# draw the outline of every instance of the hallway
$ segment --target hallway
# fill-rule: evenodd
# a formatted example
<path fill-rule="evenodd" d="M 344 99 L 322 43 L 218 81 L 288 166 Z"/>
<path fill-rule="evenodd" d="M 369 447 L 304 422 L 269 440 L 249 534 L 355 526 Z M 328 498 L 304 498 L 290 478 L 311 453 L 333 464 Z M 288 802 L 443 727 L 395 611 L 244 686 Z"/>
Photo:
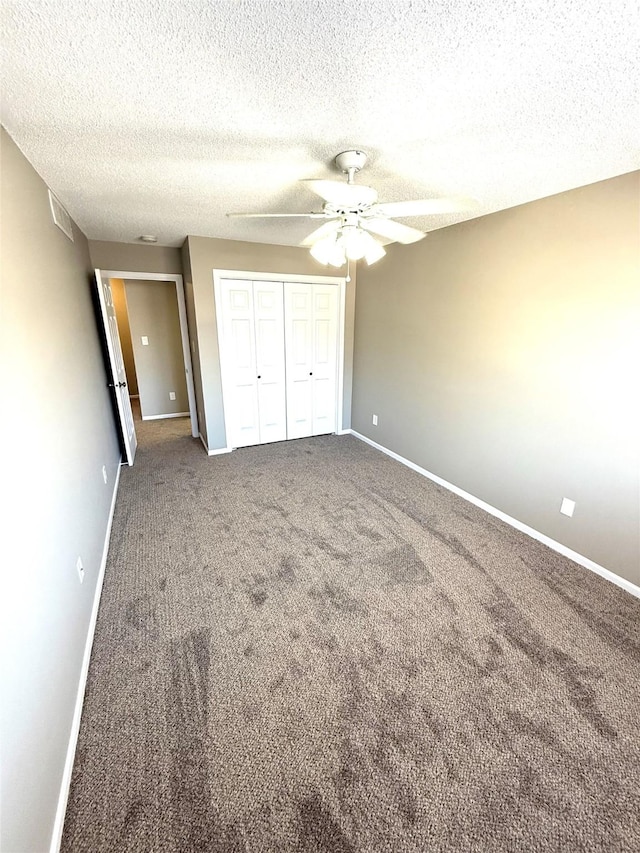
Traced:
<path fill-rule="evenodd" d="M 172 418 L 165 418 L 154 420 L 142 420 L 140 410 L 139 398 L 132 398 L 131 403 L 138 445 L 134 465 L 140 464 L 141 459 L 145 459 L 144 452 L 164 443 L 169 443 L 177 439 L 187 439 L 198 443 L 199 448 L 204 451 L 199 440 L 191 437 L 191 422 L 188 416 Z"/>

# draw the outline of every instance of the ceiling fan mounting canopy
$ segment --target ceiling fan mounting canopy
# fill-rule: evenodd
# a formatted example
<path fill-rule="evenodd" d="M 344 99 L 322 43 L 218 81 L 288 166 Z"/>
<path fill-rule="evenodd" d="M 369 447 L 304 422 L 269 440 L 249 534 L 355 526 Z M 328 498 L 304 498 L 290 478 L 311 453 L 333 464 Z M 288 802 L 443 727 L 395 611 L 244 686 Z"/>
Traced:
<path fill-rule="evenodd" d="M 378 204 L 378 194 L 374 188 L 355 183 L 354 176 L 365 166 L 367 154 L 359 149 L 349 149 L 338 154 L 335 158 L 336 167 L 347 176 L 347 182 L 324 179 L 304 179 L 307 187 L 324 201 L 322 211 L 306 213 L 226 214 L 235 217 L 302 217 L 327 220 L 323 224 L 305 238 L 301 245 L 309 247 L 313 256 L 321 262 L 341 266 L 347 259 L 356 260 L 363 257 L 369 263 L 373 263 L 385 254 L 383 247 L 372 235 L 381 238 L 386 242 L 413 243 L 425 237 L 426 233 L 396 221 L 392 217 L 404 217 L 432 215 L 469 209 L 475 205 L 471 199 L 449 198 L 436 198 Z"/>
<path fill-rule="evenodd" d="M 367 154 L 359 150 L 348 150 L 338 154 L 335 158 L 335 163 L 340 170 L 348 175 L 348 183 L 352 184 L 354 174 L 361 170 L 364 166 L 367 160 Z"/>

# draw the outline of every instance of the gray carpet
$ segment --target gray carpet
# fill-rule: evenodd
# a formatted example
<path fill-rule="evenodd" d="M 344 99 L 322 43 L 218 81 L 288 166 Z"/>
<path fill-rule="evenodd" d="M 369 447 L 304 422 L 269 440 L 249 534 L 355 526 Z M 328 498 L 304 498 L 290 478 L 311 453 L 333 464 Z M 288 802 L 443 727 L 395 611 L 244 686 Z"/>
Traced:
<path fill-rule="evenodd" d="M 330 436 L 252 448 L 209 459 L 188 433 L 188 420 L 139 423 L 140 443 L 135 468 L 123 470 L 62 846 L 64 853 L 123 851 L 275 853 L 421 851 L 633 851 L 640 849 L 640 747 L 639 742 L 640 602 L 351 437 Z"/>

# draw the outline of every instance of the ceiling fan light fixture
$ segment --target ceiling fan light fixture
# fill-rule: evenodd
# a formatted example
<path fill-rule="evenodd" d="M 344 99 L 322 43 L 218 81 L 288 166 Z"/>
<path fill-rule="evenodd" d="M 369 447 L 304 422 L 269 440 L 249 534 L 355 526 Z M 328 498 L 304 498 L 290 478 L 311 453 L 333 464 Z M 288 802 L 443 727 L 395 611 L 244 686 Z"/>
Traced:
<path fill-rule="evenodd" d="M 379 260 L 386 255 L 386 251 L 383 246 L 372 238 L 372 245 L 367 251 L 364 257 L 369 266 Z"/>
<path fill-rule="evenodd" d="M 386 254 L 385 249 L 366 231 L 354 224 L 345 224 L 335 233 L 318 240 L 310 249 L 310 253 L 320 264 L 338 267 L 343 266 L 347 260 L 357 261 L 364 258 L 369 265 L 376 262 Z"/>
<path fill-rule="evenodd" d="M 374 239 L 372 235 L 360 227 L 348 225 L 343 227 L 342 232 L 342 239 L 346 255 L 351 260 L 359 260 L 364 258 L 369 265 L 383 257 L 386 253 L 383 247 Z"/>
<path fill-rule="evenodd" d="M 368 235 L 355 225 L 345 225 L 342 229 L 338 241 L 344 249 L 346 256 L 349 260 L 359 260 L 364 257 L 369 247 Z"/>
<path fill-rule="evenodd" d="M 335 267 L 339 267 L 343 266 L 346 262 L 346 256 L 344 251 L 341 247 L 336 244 L 332 249 L 331 254 L 329 260 L 329 264 Z"/>
<path fill-rule="evenodd" d="M 310 254 L 321 264 L 339 267 L 344 264 L 346 259 L 344 247 L 340 244 L 335 235 L 331 235 L 320 240 L 313 245 L 310 249 Z"/>

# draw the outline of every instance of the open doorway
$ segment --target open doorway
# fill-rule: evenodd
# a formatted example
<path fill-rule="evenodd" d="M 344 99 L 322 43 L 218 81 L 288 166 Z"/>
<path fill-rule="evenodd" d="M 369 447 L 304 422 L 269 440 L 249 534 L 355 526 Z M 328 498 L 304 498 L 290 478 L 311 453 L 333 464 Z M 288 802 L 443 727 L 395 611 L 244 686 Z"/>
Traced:
<path fill-rule="evenodd" d="M 179 315 L 175 286 L 172 282 L 110 278 L 127 379 L 128 388 L 134 414 L 143 420 L 189 417 L 190 412 L 184 358 L 182 351 Z"/>
<path fill-rule="evenodd" d="M 116 329 L 120 342 L 126 377 L 126 388 L 121 390 L 128 395 L 134 415 L 143 420 L 189 417 L 192 437 L 199 437 L 182 276 L 114 270 L 97 271 L 110 290 L 115 311 Z"/>

